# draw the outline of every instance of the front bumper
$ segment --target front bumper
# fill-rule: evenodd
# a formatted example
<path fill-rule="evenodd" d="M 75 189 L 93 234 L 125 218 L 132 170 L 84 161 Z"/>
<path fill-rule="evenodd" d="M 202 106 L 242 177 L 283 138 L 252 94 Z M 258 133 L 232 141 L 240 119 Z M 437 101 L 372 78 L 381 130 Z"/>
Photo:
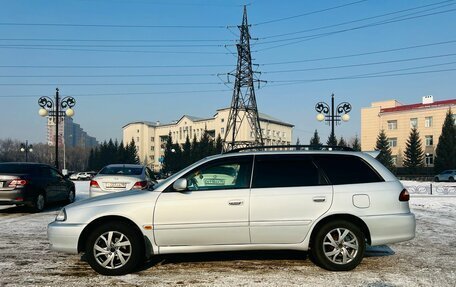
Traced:
<path fill-rule="evenodd" d="M 361 217 L 368 227 L 371 237 L 371 245 L 373 246 L 394 243 L 411 240 L 415 237 L 415 233 L 416 225 L 415 217 L 413 213 L 407 213 L 403 214 L 383 215 L 375 216 L 371 216 Z"/>
<path fill-rule="evenodd" d="M 55 221 L 48 224 L 47 235 L 50 242 L 50 246 L 51 250 L 64 252 L 69 253 L 78 254 L 78 241 L 81 234 L 86 225 L 84 224 L 71 224 L 63 222 Z"/>

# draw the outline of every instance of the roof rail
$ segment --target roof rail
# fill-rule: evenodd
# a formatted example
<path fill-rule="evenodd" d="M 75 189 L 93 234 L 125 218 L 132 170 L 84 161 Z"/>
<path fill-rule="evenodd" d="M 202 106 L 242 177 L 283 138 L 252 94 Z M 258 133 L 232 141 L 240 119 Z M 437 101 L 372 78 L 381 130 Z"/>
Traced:
<path fill-rule="evenodd" d="M 323 145 L 270 145 L 268 146 L 252 146 L 239 148 L 235 149 L 225 152 L 226 153 L 233 153 L 252 150 L 250 151 L 271 150 L 269 149 L 278 150 L 310 150 L 333 151 L 354 151 L 352 148 L 348 147 L 337 146 Z"/>

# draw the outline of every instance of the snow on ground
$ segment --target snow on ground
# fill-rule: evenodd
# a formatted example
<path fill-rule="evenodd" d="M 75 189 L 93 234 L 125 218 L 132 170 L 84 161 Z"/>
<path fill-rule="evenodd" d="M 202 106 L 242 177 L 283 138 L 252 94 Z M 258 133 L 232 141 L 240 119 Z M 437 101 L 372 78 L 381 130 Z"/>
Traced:
<path fill-rule="evenodd" d="M 157 256 L 145 264 L 143 270 L 133 274 L 117 277 L 109 277 L 98 275 L 77 255 L 71 255 L 50 251 L 46 235 L 46 227 L 54 218 L 60 207 L 54 206 L 39 214 L 29 214 L 26 209 L 13 207 L 0 207 L 0 286 L 93 286 L 100 285 L 123 286 L 302 286 L 357 286 L 380 287 L 403 286 L 455 286 L 456 278 L 456 236 L 454 230 L 456 226 L 456 193 L 451 185 L 442 183 L 433 186 L 433 195 L 429 195 L 430 183 L 402 182 L 412 194 L 410 205 L 417 218 L 417 234 L 414 240 L 369 249 L 361 265 L 351 272 L 329 272 L 321 269 L 313 264 L 304 252 L 282 251 L 235 252 L 202 254 L 182 254 Z M 88 182 L 76 182 L 76 200 L 81 200 L 88 197 Z"/>

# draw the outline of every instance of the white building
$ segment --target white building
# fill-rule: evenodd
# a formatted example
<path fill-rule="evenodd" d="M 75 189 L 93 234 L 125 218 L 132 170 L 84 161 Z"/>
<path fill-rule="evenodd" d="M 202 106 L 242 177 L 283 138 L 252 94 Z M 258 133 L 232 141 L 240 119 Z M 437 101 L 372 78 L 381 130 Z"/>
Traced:
<path fill-rule="evenodd" d="M 199 141 L 205 130 L 207 130 L 210 136 L 215 138 L 219 135 L 224 140 L 226 126 L 230 109 L 226 108 L 217 110 L 216 114 L 211 118 L 201 118 L 185 115 L 178 120 L 168 124 L 160 124 L 160 122 L 154 122 L 142 121 L 129 123 L 122 127 L 123 131 L 123 143 L 127 144 L 134 140 L 136 144 L 139 158 L 142 163 L 150 166 L 157 170 L 161 169 L 159 160 L 164 154 L 164 148 L 168 135 L 171 134 L 174 143 L 183 144 L 188 136 L 191 141 L 195 135 Z M 274 118 L 268 115 L 259 113 L 260 124 L 265 145 L 286 145 L 291 144 L 293 125 Z M 237 140 L 242 141 L 252 141 L 254 137 L 246 118 L 239 131 Z"/>

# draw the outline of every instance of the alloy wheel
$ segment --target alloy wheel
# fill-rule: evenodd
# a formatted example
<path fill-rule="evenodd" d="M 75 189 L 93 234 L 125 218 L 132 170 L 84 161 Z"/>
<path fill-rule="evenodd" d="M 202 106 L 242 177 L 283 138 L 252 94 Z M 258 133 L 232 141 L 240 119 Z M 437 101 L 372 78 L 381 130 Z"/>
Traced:
<path fill-rule="evenodd" d="M 349 263 L 355 259 L 357 255 L 359 248 L 359 244 L 357 238 L 353 232 L 348 229 L 344 228 L 335 228 L 326 234 L 325 238 L 324 236 L 323 247 L 324 254 L 327 258 L 327 259 L 336 264 L 345 264 Z"/>
<path fill-rule="evenodd" d="M 130 241 L 127 236 L 120 232 L 116 231 L 109 231 L 104 233 L 97 238 L 93 247 L 93 254 L 95 258 L 97 263 L 104 268 L 109 269 L 117 269 L 125 266 L 131 257 L 132 253 L 132 245 Z"/>

